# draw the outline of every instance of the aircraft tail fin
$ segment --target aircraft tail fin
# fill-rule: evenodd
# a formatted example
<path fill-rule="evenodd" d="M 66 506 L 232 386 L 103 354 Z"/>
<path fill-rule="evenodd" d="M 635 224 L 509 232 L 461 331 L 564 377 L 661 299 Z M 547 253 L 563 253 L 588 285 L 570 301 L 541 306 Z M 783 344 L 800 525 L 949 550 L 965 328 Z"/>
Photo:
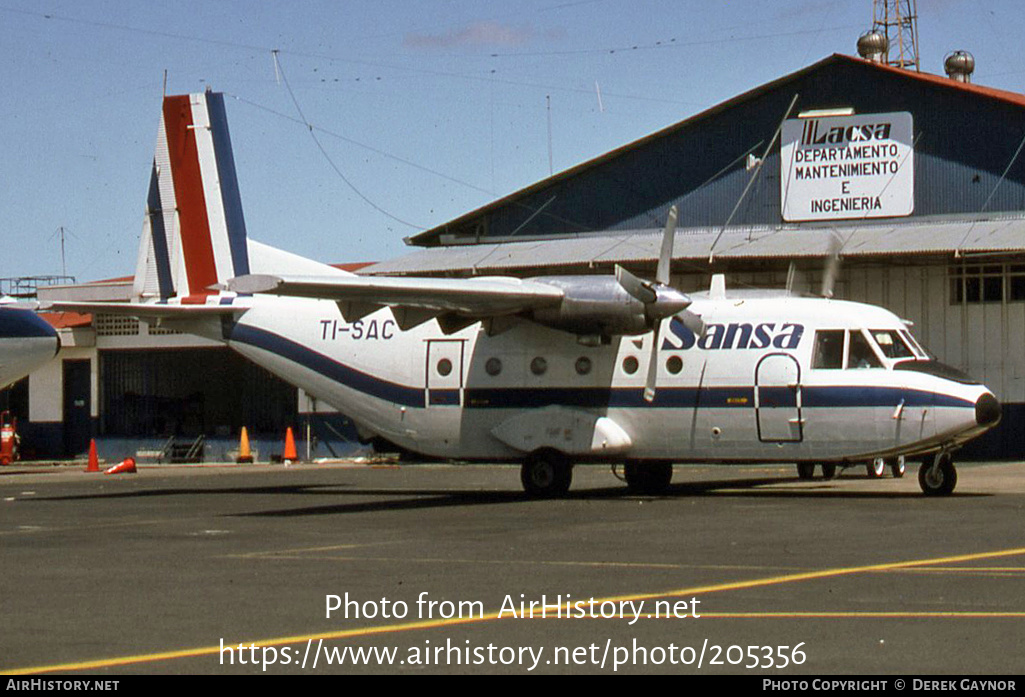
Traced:
<path fill-rule="evenodd" d="M 210 287 L 234 277 L 250 273 L 249 247 L 222 93 L 209 92 L 165 97 L 146 206 L 146 215 L 135 275 L 134 294 L 138 299 L 199 298 L 218 293 Z"/>

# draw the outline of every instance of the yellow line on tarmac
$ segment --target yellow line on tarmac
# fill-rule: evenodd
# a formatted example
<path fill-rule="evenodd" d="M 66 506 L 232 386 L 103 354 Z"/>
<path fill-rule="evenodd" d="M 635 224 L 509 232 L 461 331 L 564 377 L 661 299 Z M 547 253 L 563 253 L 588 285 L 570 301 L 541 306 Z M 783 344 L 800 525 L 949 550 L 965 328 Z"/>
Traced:
<path fill-rule="evenodd" d="M 797 573 L 765 578 L 695 587 L 664 592 L 605 598 L 605 602 L 633 601 L 655 599 L 685 595 L 697 595 L 758 587 L 856 574 L 896 571 L 940 564 L 949 564 L 1004 557 L 1025 555 L 1025 548 L 1013 549 L 902 562 L 895 562 L 855 567 L 849 567 Z"/>
<path fill-rule="evenodd" d="M 916 572 L 966 573 L 977 574 L 994 574 L 1009 575 L 1025 573 L 1025 567 L 928 567 L 930 568 L 909 569 L 909 571 Z"/>
<path fill-rule="evenodd" d="M 638 601 L 684 596 L 694 596 L 858 574 L 901 570 L 941 564 L 952 564 L 980 560 L 1025 555 L 1025 547 L 989 552 L 851 567 L 845 567 L 685 588 L 662 592 L 617 596 L 594 600 L 594 603 Z M 501 618 L 502 612 L 496 611 L 476 617 L 416 621 L 396 624 L 225 644 L 224 648 L 280 646 L 324 640 L 337 640 L 493 621 Z M 150 662 L 218 655 L 222 649 L 220 645 L 180 650 L 68 663 L 37 666 L 8 670 L 0 670 L 0 674 L 17 675 L 52 672 L 70 672 L 139 664 Z"/>

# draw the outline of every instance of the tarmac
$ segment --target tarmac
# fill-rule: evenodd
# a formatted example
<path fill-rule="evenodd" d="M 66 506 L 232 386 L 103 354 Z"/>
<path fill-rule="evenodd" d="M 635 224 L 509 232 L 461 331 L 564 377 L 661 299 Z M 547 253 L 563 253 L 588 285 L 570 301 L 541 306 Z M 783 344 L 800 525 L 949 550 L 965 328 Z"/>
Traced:
<path fill-rule="evenodd" d="M 921 675 L 1022 674 L 1025 661 L 1025 469 L 1022 463 L 960 463 L 958 489 L 948 498 L 922 496 L 913 466 L 904 478 L 869 479 L 861 466 L 830 480 L 798 480 L 794 466 L 676 466 L 671 490 L 664 496 L 632 496 L 605 466 L 576 467 L 570 495 L 558 500 L 530 500 L 521 493 L 518 466 L 446 464 L 380 465 L 337 462 L 299 465 L 140 466 L 138 473 L 108 476 L 70 467 L 20 465 L 0 468 L 0 615 L 4 623 L 0 674 L 451 674 L 739 674 L 778 679 L 818 676 L 880 675 L 908 680 Z"/>

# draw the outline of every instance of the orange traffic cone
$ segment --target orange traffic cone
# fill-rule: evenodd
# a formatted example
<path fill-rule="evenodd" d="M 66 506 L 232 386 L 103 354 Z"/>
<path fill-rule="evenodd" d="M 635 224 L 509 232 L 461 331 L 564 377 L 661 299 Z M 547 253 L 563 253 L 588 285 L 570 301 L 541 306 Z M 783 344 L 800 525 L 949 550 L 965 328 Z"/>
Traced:
<path fill-rule="evenodd" d="M 105 474 L 137 473 L 136 464 L 134 458 L 128 457 L 120 463 L 104 471 Z"/>
<path fill-rule="evenodd" d="M 89 449 L 88 463 L 87 468 L 83 471 L 88 472 L 100 472 L 95 440 L 96 439 L 91 439 Z"/>
<path fill-rule="evenodd" d="M 253 462 L 247 429 L 244 425 L 241 430 L 240 447 L 239 454 L 237 460 L 240 464 L 244 463 L 248 464 Z"/>
<path fill-rule="evenodd" d="M 288 426 L 286 433 L 285 444 L 282 459 L 286 464 L 297 461 L 298 459 L 292 428 Z"/>

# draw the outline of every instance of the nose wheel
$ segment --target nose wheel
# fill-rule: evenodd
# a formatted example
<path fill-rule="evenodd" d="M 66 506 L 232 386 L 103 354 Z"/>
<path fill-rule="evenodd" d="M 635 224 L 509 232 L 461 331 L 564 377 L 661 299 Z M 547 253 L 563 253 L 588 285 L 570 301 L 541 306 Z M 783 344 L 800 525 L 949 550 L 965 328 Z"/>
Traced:
<path fill-rule="evenodd" d="M 918 477 L 921 490 L 928 496 L 943 496 L 950 495 L 956 487 L 957 479 L 957 473 L 950 452 L 940 452 L 934 456 L 928 457 L 924 460 L 919 470 Z"/>

